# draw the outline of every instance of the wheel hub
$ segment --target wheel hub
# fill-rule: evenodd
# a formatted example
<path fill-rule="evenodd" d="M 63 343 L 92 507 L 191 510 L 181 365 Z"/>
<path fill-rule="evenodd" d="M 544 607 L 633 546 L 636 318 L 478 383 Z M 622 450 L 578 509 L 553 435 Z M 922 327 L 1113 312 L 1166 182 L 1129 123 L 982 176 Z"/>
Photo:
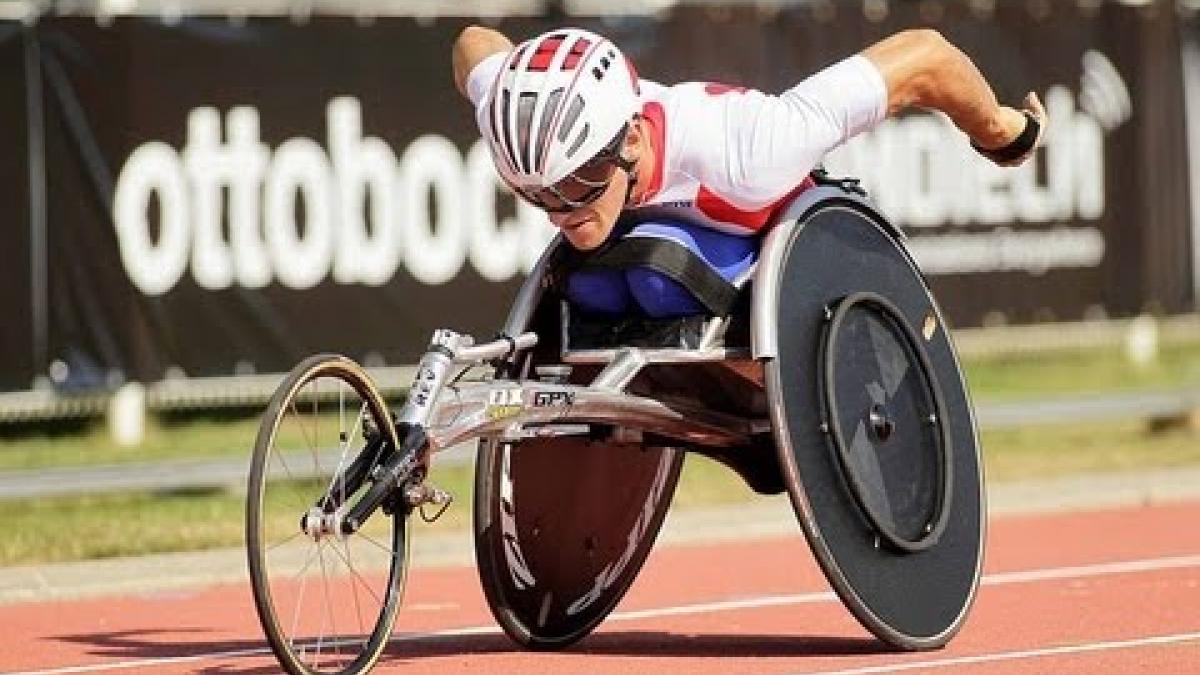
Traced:
<path fill-rule="evenodd" d="M 341 523 L 343 519 L 340 510 L 330 513 L 326 513 L 321 508 L 313 506 L 300 519 L 300 525 L 302 532 L 315 542 L 319 542 L 328 535 L 342 535 Z"/>
<path fill-rule="evenodd" d="M 869 427 L 877 441 L 881 443 L 887 442 L 892 436 L 896 429 L 895 424 L 887 408 L 881 404 L 875 404 L 870 409 L 868 415 Z"/>

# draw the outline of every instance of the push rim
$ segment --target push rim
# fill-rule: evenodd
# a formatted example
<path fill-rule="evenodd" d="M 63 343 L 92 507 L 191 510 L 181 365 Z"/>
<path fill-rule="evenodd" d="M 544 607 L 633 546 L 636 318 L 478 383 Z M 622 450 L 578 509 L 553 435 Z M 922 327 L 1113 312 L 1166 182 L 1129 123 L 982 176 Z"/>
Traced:
<path fill-rule="evenodd" d="M 892 303 L 876 293 L 860 292 L 841 299 L 825 326 L 821 344 L 820 390 L 831 444 L 845 484 L 866 521 L 885 543 L 899 551 L 914 553 L 929 549 L 940 540 L 948 520 L 952 490 L 951 437 L 947 426 L 944 400 L 928 358 L 914 329 Z M 871 351 L 878 360 L 903 360 L 902 370 L 917 375 L 906 388 L 899 380 L 893 384 L 897 391 L 888 391 L 888 383 L 871 383 L 873 404 L 861 410 L 854 407 L 839 371 L 842 342 L 853 345 L 853 337 L 847 337 L 856 321 L 859 329 L 869 323 L 875 348 Z M 905 486 L 927 482 L 922 499 L 891 489 L 879 455 L 903 452 L 891 461 L 907 472 Z M 904 440 L 927 440 L 932 447 L 932 457 L 916 457 L 902 451 L 915 449 L 904 445 Z M 921 476 L 919 469 L 924 462 L 931 476 Z M 899 420 L 897 409 L 913 408 Z M 893 352 L 889 354 L 874 354 L 875 350 Z M 848 425 L 855 427 L 854 433 L 848 433 Z M 863 470 L 869 464 L 875 471 Z"/>

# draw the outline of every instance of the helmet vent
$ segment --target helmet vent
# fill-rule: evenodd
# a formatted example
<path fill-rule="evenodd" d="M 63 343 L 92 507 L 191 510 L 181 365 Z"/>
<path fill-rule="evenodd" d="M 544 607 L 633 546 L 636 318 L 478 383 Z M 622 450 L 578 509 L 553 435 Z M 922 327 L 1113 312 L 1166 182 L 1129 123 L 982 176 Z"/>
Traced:
<path fill-rule="evenodd" d="M 534 166 L 540 168 L 543 163 L 544 152 L 548 144 L 548 138 L 553 119 L 556 115 L 564 90 L 563 88 L 557 88 L 550 94 L 542 111 L 535 148 Z"/>
<path fill-rule="evenodd" d="M 615 60 L 616 54 L 610 49 L 606 54 L 599 59 L 599 65 L 592 68 L 592 73 L 597 80 L 602 80 L 603 76 L 607 73 L 612 64 L 613 60 Z"/>
<path fill-rule="evenodd" d="M 517 122 L 518 156 L 521 162 L 520 167 L 523 172 L 528 173 L 532 171 L 533 164 L 532 159 L 532 145 L 530 136 L 532 131 L 534 109 L 537 101 L 537 94 L 533 92 L 524 92 L 519 95 L 517 115 Z"/>
<path fill-rule="evenodd" d="M 585 141 L 588 135 L 590 125 L 585 123 L 579 134 L 566 152 L 566 156 L 569 158 L 573 157 Z"/>
<path fill-rule="evenodd" d="M 573 98 L 558 132 L 557 140 L 560 142 L 565 142 L 566 138 L 578 119 L 584 107 L 584 99 L 577 93 Z"/>
<path fill-rule="evenodd" d="M 506 123 L 502 123 L 502 129 L 503 133 L 501 137 L 502 145 L 509 164 L 515 170 L 517 166 L 516 155 L 513 150 L 513 141 L 511 135 L 510 125 Z M 509 118 L 510 111 L 511 96 L 509 91 L 504 90 L 501 95 L 501 120 L 506 122 Z"/>

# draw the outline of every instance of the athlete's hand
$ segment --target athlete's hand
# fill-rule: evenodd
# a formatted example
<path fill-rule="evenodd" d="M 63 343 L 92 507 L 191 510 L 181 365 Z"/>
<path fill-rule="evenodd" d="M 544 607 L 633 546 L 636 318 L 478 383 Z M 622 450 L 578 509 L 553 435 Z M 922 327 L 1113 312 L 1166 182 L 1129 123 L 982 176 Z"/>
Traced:
<path fill-rule="evenodd" d="M 1032 116 L 1038 125 L 1037 132 L 1032 146 L 1020 157 L 1002 166 L 1019 166 L 1029 159 L 1040 145 L 1048 123 L 1048 116 L 1044 107 L 1038 96 L 1035 92 L 1031 91 L 1026 95 L 1021 107 L 1021 112 Z M 1018 137 L 1022 131 L 1018 131 L 1014 138 Z"/>
<path fill-rule="evenodd" d="M 1037 94 L 1031 91 L 1026 96 L 1020 109 L 1004 106 L 1000 107 L 1004 125 L 1007 129 L 1007 143 L 996 148 L 985 149 L 975 144 L 976 149 L 987 158 L 999 165 L 1008 167 L 1019 166 L 1029 159 L 1040 145 L 1048 123 L 1048 116 Z"/>

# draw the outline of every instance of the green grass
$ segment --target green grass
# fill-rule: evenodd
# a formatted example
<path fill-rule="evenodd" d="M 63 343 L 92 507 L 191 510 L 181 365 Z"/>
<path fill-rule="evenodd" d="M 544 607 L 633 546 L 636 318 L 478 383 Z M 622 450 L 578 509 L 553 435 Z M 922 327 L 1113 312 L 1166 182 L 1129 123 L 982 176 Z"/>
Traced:
<path fill-rule="evenodd" d="M 237 410 L 149 419 L 144 444 L 133 449 L 114 445 L 101 421 L 19 429 L 0 427 L 0 471 L 60 466 L 76 466 L 222 456 L 248 456 L 258 430 L 260 410 Z M 976 402 L 1111 391 L 1200 386 L 1200 341 L 1163 347 L 1158 362 L 1143 368 L 1131 365 L 1119 349 L 1057 352 L 1044 354 L 974 359 L 965 363 L 968 382 Z"/>
<path fill-rule="evenodd" d="M 1022 427 L 1014 429 L 985 431 L 982 436 L 988 480 L 1000 482 L 1052 477 L 1091 472 L 1114 472 L 1154 468 L 1166 468 L 1200 464 L 1200 431 L 1183 427 L 1151 432 L 1144 421 L 1118 420 L 1105 423 Z"/>
<path fill-rule="evenodd" d="M 144 443 L 132 449 L 114 444 L 102 422 L 90 422 L 83 426 L 47 427 L 18 433 L 10 430 L 0 435 L 0 470 L 14 470 L 61 466 L 78 466 L 222 456 L 249 456 L 257 433 L 260 413 L 247 413 L 241 416 L 195 417 L 186 421 L 167 422 L 151 417 L 148 421 Z"/>
<path fill-rule="evenodd" d="M 92 495 L 27 501 L 10 510 L 10 535 L 0 539 L 0 565 L 84 559 L 242 545 L 244 497 L 234 491 L 209 490 L 151 494 Z M 1116 420 L 1097 424 L 1056 425 L 986 432 L 983 437 L 988 475 L 993 482 L 1079 473 L 1200 464 L 1200 433 L 1183 429 L 1148 434 L 1144 421 Z M 257 411 L 232 412 L 151 420 L 144 445 L 132 450 L 113 445 L 101 424 L 30 430 L 0 429 L 0 470 L 222 456 L 248 457 L 258 429 Z M 1118 350 L 1056 353 L 1034 357 L 977 359 L 967 363 L 968 378 L 976 401 L 1060 395 L 1082 392 L 1200 386 L 1200 347 L 1200 343 L 1165 347 L 1157 364 L 1144 368 L 1131 367 Z M 679 508 L 742 501 L 752 494 L 733 473 L 706 459 L 694 457 L 688 459 L 674 504 Z M 433 480 L 456 495 L 457 502 L 435 527 L 441 529 L 470 527 L 472 470 L 470 466 L 435 467 Z"/>
<path fill-rule="evenodd" d="M 1037 355 L 1005 356 L 973 359 L 964 363 L 968 382 L 975 400 L 1044 397 L 1082 392 L 1122 391 L 1186 387 L 1200 387 L 1200 342 L 1164 346 L 1154 363 L 1143 366 L 1132 365 L 1120 349 L 1062 351 Z"/>
<path fill-rule="evenodd" d="M 102 495 L 33 500 L 9 510 L 14 526 L 6 537 L 0 539 L 0 565 L 8 565 L 102 558 L 183 550 L 195 550 L 234 545 L 242 541 L 242 514 L 244 507 L 242 496 L 226 491 L 196 491 L 161 495 L 141 493 Z"/>
<path fill-rule="evenodd" d="M 244 496 L 235 491 L 211 490 L 155 494 L 145 493 L 56 498 L 23 503 L 19 509 L 10 509 L 10 535 L 0 539 L 0 566 L 201 549 L 242 546 Z M 1184 428 L 1152 433 L 1140 422 L 1120 421 L 1094 425 L 1058 425 L 984 433 L 983 440 L 989 481 L 998 482 L 1078 473 L 1200 464 L 1200 433 Z M 750 499 L 752 494 L 734 473 L 703 457 L 691 456 L 685 463 L 684 474 L 672 505 L 676 508 L 735 503 Z M 471 526 L 472 474 L 471 466 L 436 467 L 431 479 L 454 494 L 457 502 L 436 525 L 417 524 L 417 533 L 431 529 L 440 531 Z M 278 519 L 284 529 L 293 527 L 295 514 L 289 511 Z"/>

